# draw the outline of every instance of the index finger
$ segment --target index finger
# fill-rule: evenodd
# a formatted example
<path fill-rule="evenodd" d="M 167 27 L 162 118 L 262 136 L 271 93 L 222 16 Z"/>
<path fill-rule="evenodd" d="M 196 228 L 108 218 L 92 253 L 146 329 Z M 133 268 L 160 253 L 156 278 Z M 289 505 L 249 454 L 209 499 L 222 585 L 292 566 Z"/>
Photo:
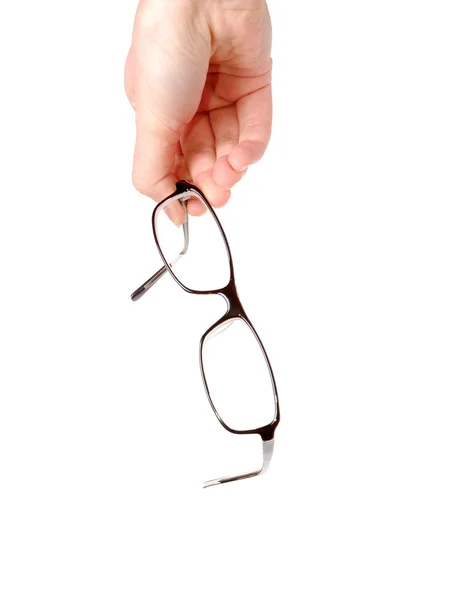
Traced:
<path fill-rule="evenodd" d="M 270 84 L 260 89 L 245 96 L 237 101 L 236 106 L 239 122 L 239 144 L 229 153 L 228 160 L 232 168 L 237 172 L 243 171 L 248 166 L 258 161 L 263 155 L 270 140 L 272 124 L 272 98 L 271 85 Z"/>

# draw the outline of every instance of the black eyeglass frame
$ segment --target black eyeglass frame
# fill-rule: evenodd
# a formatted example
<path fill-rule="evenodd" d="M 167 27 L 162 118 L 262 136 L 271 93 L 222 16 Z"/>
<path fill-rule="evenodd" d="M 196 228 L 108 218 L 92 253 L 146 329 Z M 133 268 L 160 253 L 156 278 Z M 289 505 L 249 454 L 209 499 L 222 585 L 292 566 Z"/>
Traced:
<path fill-rule="evenodd" d="M 280 409 L 276 384 L 272 368 L 264 346 L 258 334 L 247 315 L 240 301 L 235 282 L 234 269 L 231 252 L 227 238 L 222 226 L 214 210 L 200 189 L 183 180 L 176 183 L 176 190 L 170 195 L 157 204 L 152 215 L 152 228 L 155 242 L 164 266 L 151 277 L 131 295 L 131 299 L 135 301 L 142 297 L 167 271 L 185 292 L 197 295 L 218 295 L 223 297 L 227 304 L 227 310 L 223 316 L 207 329 L 200 341 L 199 354 L 201 373 L 206 394 L 212 409 L 222 426 L 231 433 L 239 435 L 259 434 L 263 443 L 263 467 L 259 470 L 239 475 L 212 480 L 205 483 L 204 487 L 251 477 L 264 473 L 269 466 L 273 451 L 275 431 L 280 421 Z M 214 405 L 208 385 L 204 368 L 203 351 L 204 344 L 209 335 L 222 325 L 237 319 L 242 320 L 249 328 L 254 336 L 263 354 L 270 376 L 275 406 L 275 416 L 269 424 L 254 429 L 242 430 L 233 429 L 224 422 Z M 185 209 L 186 219 L 183 225 L 185 241 L 181 256 L 187 252 L 189 242 L 188 221 L 188 216 L 186 212 L 185 197 L 186 193 L 197 195 L 211 214 L 218 227 L 224 242 L 229 262 L 230 275 L 228 284 L 224 287 L 206 291 L 190 289 L 182 283 L 173 271 L 172 264 L 169 264 L 162 250 L 157 232 L 157 217 L 162 207 L 173 199 L 178 199 Z"/>

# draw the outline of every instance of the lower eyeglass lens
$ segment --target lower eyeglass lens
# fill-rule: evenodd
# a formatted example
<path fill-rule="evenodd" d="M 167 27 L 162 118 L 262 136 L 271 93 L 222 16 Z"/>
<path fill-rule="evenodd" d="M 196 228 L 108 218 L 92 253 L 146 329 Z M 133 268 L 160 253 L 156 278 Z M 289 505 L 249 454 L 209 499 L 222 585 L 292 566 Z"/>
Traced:
<path fill-rule="evenodd" d="M 211 399 L 218 414 L 228 427 L 241 431 L 259 428 L 272 422 L 275 416 L 275 402 L 274 391 L 268 366 L 261 348 L 252 330 L 242 319 L 233 319 L 224 323 L 205 338 L 202 353 L 204 374 Z"/>

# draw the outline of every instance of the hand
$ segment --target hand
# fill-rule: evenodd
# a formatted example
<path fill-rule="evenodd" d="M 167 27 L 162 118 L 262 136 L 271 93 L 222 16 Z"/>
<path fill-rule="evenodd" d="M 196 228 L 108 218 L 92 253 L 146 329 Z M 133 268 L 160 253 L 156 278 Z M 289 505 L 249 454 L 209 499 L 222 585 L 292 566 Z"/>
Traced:
<path fill-rule="evenodd" d="M 231 187 L 242 178 L 247 167 L 261 158 L 270 138 L 272 114 L 271 79 L 271 27 L 266 0 L 141 0 L 137 11 L 131 48 L 126 62 L 125 83 L 127 95 L 136 113 L 137 134 L 133 170 L 133 183 L 140 192 L 158 201 L 173 192 L 175 182 L 180 179 L 192 181 L 201 188 L 212 205 L 220 208 L 229 200 Z M 198 214 L 199 203 L 188 203 L 189 214 Z"/>

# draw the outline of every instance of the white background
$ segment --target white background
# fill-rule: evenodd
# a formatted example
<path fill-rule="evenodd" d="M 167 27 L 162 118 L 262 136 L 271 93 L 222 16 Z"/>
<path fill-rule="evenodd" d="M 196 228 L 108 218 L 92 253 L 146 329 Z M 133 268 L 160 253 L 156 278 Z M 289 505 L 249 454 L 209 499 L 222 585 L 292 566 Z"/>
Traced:
<path fill-rule="evenodd" d="M 160 265 L 150 230 L 151 202 L 133 190 L 130 177 L 135 121 L 123 91 L 123 64 L 129 44 L 135 1 L 1 2 L 0 15 L 1 96 L 0 101 L 0 303 L 0 592 L 1 600 L 199 598 L 413 599 L 455 599 L 456 253 L 456 117 L 454 3 L 449 1 L 348 1 L 270 2 L 274 31 L 274 133 L 267 155 L 235 189 L 229 205 L 219 213 L 232 246 L 240 295 L 269 352 L 279 387 L 283 420 L 277 432 L 276 453 L 268 476 L 202 491 L 201 481 L 224 474 L 226 437 L 209 409 L 200 378 L 197 353 L 199 337 L 223 310 L 222 300 L 189 296 L 167 277 L 139 303 L 131 304 L 128 294 Z"/>

